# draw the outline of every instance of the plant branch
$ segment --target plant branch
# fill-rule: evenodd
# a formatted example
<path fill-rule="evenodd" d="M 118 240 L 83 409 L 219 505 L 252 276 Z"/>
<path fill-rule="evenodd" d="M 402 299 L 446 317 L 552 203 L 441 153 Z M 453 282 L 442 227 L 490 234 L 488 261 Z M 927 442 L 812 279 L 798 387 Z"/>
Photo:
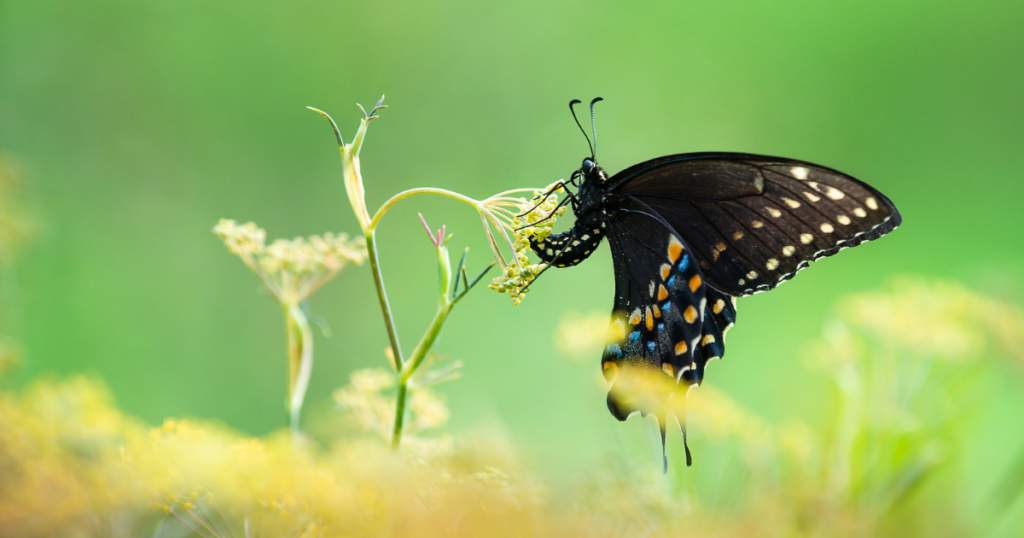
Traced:
<path fill-rule="evenodd" d="M 400 344 L 385 288 L 382 274 L 380 268 L 378 259 L 374 227 L 371 224 L 371 230 L 366 235 L 368 257 L 379 301 L 388 335 L 391 348 L 395 358 L 397 368 L 400 369 L 404 366 L 404 356 L 401 350 Z"/>
<path fill-rule="evenodd" d="M 396 411 L 392 442 L 393 448 L 397 448 L 401 441 L 409 380 L 427 356 L 442 328 L 454 303 L 443 297 L 434 318 L 410 357 L 409 361 L 403 365 L 399 374 L 398 392 L 396 400 Z"/>

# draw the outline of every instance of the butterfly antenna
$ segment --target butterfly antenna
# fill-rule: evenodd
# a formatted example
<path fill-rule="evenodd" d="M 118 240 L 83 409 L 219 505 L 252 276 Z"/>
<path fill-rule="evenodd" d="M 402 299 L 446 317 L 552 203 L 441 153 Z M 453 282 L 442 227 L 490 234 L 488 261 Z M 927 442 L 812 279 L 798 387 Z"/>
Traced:
<path fill-rule="evenodd" d="M 590 108 L 592 123 L 593 136 L 594 136 L 593 143 L 592 156 L 596 162 L 596 152 L 597 144 L 596 125 L 594 115 L 594 105 L 598 102 L 604 99 L 600 97 L 597 97 L 592 100 L 590 104 Z"/>
<path fill-rule="evenodd" d="M 596 159 L 594 150 L 594 146 L 591 142 L 589 137 L 580 123 L 577 117 L 573 106 L 583 102 L 578 99 L 572 99 L 569 104 L 573 117 L 581 131 L 584 135 L 588 142 L 588 145 L 591 151 L 592 158 Z"/>

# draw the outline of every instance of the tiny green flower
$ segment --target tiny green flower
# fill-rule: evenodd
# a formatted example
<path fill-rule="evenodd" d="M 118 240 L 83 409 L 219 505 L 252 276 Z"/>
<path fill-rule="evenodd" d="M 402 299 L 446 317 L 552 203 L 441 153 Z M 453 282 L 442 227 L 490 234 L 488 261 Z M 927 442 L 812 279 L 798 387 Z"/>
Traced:
<path fill-rule="evenodd" d="M 544 189 L 535 191 L 532 200 L 500 198 L 504 200 L 513 200 L 516 213 L 505 210 L 508 222 L 500 221 L 512 234 L 511 243 L 515 263 L 506 263 L 500 256 L 496 257 L 503 269 L 502 274 L 494 279 L 488 287 L 493 290 L 510 295 L 516 306 L 524 299 L 527 286 L 549 265 L 544 263 L 532 264 L 529 256 L 531 239 L 542 240 L 550 234 L 557 218 L 564 214 L 568 207 L 560 204 L 556 194 L 565 191 L 560 187 L 554 188 L 560 181 Z"/>

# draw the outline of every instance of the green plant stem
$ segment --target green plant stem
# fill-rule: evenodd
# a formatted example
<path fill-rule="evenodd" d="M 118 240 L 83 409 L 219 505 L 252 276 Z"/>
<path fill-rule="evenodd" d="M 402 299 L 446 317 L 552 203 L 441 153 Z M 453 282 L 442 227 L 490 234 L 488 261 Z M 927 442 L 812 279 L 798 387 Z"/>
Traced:
<path fill-rule="evenodd" d="M 392 443 L 393 448 L 397 448 L 401 441 L 409 380 L 428 355 L 430 350 L 441 330 L 454 304 L 444 298 L 441 303 L 431 323 L 413 352 L 408 362 L 402 366 L 399 375 L 398 393 L 396 401 L 396 412 Z"/>
<path fill-rule="evenodd" d="M 287 304 L 283 306 L 285 316 L 288 353 L 289 380 L 288 407 L 290 415 L 290 426 L 293 438 L 298 439 L 300 415 L 312 370 L 313 350 L 312 334 L 307 317 L 298 304 Z"/>
<path fill-rule="evenodd" d="M 379 265 L 375 236 L 375 230 L 371 229 L 366 234 L 368 257 L 379 301 L 393 354 L 396 362 L 396 367 L 400 369 L 404 366 L 404 358 L 401 349 L 389 303 L 384 285 L 383 277 Z"/>

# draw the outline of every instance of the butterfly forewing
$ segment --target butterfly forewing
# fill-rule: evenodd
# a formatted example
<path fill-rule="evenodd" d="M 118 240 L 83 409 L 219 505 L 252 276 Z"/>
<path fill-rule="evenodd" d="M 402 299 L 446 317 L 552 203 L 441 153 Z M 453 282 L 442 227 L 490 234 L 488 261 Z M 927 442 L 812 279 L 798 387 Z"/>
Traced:
<path fill-rule="evenodd" d="M 702 276 L 691 251 L 679 234 L 666 222 L 645 205 L 634 200 L 623 200 L 619 211 L 610 219 L 608 237 L 615 269 L 616 293 L 608 342 L 602 360 L 605 377 L 613 384 L 609 393 L 609 409 L 622 421 L 634 412 L 656 413 L 664 426 L 664 414 L 659 408 L 669 396 L 660 389 L 647 391 L 645 399 L 634 393 L 625 392 L 624 386 L 635 386 L 635 377 L 624 383 L 615 383 L 620 377 L 658 375 L 658 381 L 669 394 L 674 390 L 676 383 L 687 372 L 695 369 L 694 354 L 701 339 L 707 301 Z"/>
<path fill-rule="evenodd" d="M 790 278 L 812 261 L 885 234 L 900 224 L 901 217 L 888 198 L 868 185 L 837 171 L 800 161 L 745 154 L 703 153 L 663 157 L 634 166 L 611 178 L 611 197 L 635 198 L 645 204 L 679 233 L 692 248 L 708 284 L 729 295 L 741 296 L 767 290 Z"/>

